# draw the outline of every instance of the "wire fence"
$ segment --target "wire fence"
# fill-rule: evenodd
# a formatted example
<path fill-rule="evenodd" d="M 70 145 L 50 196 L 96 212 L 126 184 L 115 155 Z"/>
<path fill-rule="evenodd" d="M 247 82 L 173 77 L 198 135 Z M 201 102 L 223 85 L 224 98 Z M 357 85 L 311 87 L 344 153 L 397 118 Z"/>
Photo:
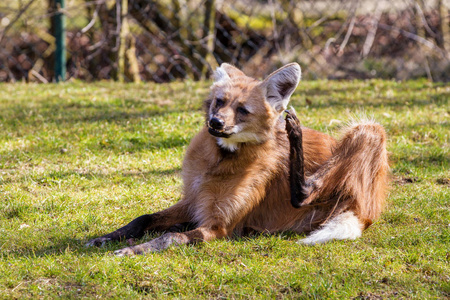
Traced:
<path fill-rule="evenodd" d="M 64 9 L 55 5 L 55 0 L 13 0 L 0 3 L 0 82 L 26 81 L 49 82 L 55 81 L 54 67 L 56 43 L 53 16 L 60 12 L 66 16 L 67 70 L 66 79 L 94 80 L 111 79 L 129 81 L 147 81 L 164 82 L 187 79 L 197 80 L 209 78 L 212 69 L 223 62 L 231 63 L 257 77 L 261 77 L 286 63 L 296 61 L 302 65 L 303 77 L 307 79 L 326 78 L 332 79 L 373 78 L 392 78 L 400 80 L 422 77 L 437 81 L 450 81 L 450 33 L 449 0 L 381 0 L 377 1 L 363 0 L 304 0 L 300 1 L 264 0 L 96 0 L 68 0 Z"/>

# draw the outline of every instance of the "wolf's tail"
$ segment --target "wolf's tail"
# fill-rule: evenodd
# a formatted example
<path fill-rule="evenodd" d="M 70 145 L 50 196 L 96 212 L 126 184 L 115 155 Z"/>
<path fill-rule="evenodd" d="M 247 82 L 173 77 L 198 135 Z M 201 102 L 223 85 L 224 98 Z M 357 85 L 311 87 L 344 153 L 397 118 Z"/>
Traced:
<path fill-rule="evenodd" d="M 311 243 L 324 242 L 331 239 L 337 239 L 354 238 L 360 235 L 361 231 L 379 217 L 384 206 L 387 193 L 389 166 L 386 148 L 386 135 L 383 127 L 375 122 L 367 120 L 362 120 L 351 124 L 346 128 L 343 137 L 338 143 L 331 158 L 315 173 L 303 183 L 299 182 L 298 185 L 304 185 L 303 189 L 308 190 L 309 194 L 305 199 L 299 199 L 299 206 L 309 205 L 317 206 L 317 210 L 330 210 L 328 217 L 319 229 L 313 232 L 304 242 Z M 291 190 L 295 182 L 291 182 Z M 291 148 L 291 151 L 299 151 Z"/>

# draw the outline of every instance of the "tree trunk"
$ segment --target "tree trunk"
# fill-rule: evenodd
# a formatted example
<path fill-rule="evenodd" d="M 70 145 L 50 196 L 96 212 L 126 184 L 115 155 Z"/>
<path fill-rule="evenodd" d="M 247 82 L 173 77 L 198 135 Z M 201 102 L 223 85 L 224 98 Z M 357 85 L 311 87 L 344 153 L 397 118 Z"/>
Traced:
<path fill-rule="evenodd" d="M 128 0 L 116 0 L 116 5 L 118 5 L 118 19 L 119 41 L 119 47 L 117 57 L 117 80 L 120 82 L 124 82 L 125 78 L 125 52 L 127 35 L 129 34 L 129 30 L 128 23 L 126 17 L 128 10 Z"/>
<path fill-rule="evenodd" d="M 205 10 L 203 28 L 203 40 L 205 44 L 201 43 L 201 54 L 204 58 L 207 64 L 203 64 L 201 72 L 201 78 L 205 80 L 208 76 L 210 69 L 217 66 L 213 55 L 215 42 L 215 0 L 206 0 L 205 5 Z"/>
<path fill-rule="evenodd" d="M 438 3 L 438 8 L 440 16 L 440 20 L 442 36 L 443 47 L 447 57 L 450 61 L 450 26 L 449 13 L 448 8 L 444 0 L 439 0 Z"/>

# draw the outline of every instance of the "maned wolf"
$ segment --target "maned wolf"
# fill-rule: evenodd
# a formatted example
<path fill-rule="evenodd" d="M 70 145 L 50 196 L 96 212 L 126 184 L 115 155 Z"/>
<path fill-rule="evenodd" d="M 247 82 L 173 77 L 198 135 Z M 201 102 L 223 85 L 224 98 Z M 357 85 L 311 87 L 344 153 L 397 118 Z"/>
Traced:
<path fill-rule="evenodd" d="M 224 63 L 217 69 L 209 98 L 205 101 L 206 125 L 189 145 L 183 164 L 182 173 L 184 184 L 183 197 L 178 203 L 162 211 L 141 216 L 125 226 L 104 236 L 89 241 L 87 245 L 100 245 L 107 241 L 142 237 L 146 232 L 157 231 L 166 232 L 161 236 L 145 243 L 115 251 L 117 255 L 139 254 L 163 250 L 171 245 L 187 244 L 240 234 L 249 231 L 270 232 L 293 231 L 299 233 L 311 233 L 300 242 L 308 244 L 322 243 L 334 239 L 355 239 L 380 215 L 386 196 L 389 167 L 386 148 L 386 137 L 383 127 L 371 121 L 364 121 L 348 126 L 341 140 L 337 141 L 328 135 L 301 126 L 294 112 L 287 112 L 286 121 L 281 117 L 301 77 L 301 67 L 295 63 L 284 66 L 262 81 L 248 77 L 237 68 Z M 172 232 L 186 224 L 190 224 L 190 230 L 183 232 Z"/>

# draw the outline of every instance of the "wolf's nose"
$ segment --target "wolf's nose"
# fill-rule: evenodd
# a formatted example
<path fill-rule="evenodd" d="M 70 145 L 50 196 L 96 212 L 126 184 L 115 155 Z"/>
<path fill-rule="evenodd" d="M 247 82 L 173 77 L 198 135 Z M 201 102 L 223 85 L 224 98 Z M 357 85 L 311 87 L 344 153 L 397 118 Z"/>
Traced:
<path fill-rule="evenodd" d="M 215 117 L 213 117 L 209 122 L 210 127 L 216 130 L 220 130 L 224 128 L 224 121 L 219 119 Z"/>

